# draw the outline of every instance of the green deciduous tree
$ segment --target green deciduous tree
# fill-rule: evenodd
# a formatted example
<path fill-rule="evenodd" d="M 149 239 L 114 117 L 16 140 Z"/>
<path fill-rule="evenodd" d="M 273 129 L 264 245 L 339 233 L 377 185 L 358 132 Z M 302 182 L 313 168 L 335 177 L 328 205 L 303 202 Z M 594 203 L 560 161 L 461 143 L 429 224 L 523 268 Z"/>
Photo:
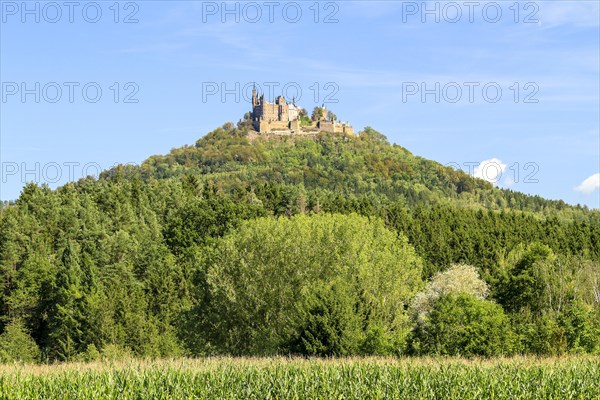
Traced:
<path fill-rule="evenodd" d="M 313 121 L 317 121 L 322 119 L 325 117 L 324 113 L 325 113 L 324 109 L 321 107 L 315 107 L 313 110 L 312 115 L 312 119 Z"/>
<path fill-rule="evenodd" d="M 523 308 L 528 308 L 534 312 L 538 312 L 544 308 L 544 297 L 545 283 L 552 269 L 552 265 L 555 261 L 556 257 L 553 252 L 548 246 L 538 243 L 533 243 L 526 248 L 515 265 L 504 280 L 499 297 L 501 303 L 508 311 L 517 311 Z"/>
<path fill-rule="evenodd" d="M 216 351 L 243 354 L 271 354 L 296 351 L 308 354 L 355 354 L 373 327 L 381 328 L 389 346 L 386 351 L 397 350 L 402 347 L 409 328 L 405 308 L 420 283 L 420 261 L 406 239 L 386 229 L 381 221 L 357 216 L 328 215 L 300 216 L 289 218 L 263 218 L 242 224 L 240 228 L 220 241 L 209 261 L 204 298 L 205 302 L 200 309 L 201 329 L 207 333 L 206 346 Z"/>

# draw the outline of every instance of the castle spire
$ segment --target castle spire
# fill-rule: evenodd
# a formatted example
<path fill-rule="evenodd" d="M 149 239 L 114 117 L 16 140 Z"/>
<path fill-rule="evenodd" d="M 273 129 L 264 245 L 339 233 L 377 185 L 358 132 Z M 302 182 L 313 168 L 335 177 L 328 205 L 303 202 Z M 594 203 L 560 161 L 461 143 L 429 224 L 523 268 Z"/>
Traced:
<path fill-rule="evenodd" d="M 255 82 L 253 85 L 252 96 L 252 103 L 253 107 L 256 107 L 258 104 L 258 98 L 256 88 Z"/>

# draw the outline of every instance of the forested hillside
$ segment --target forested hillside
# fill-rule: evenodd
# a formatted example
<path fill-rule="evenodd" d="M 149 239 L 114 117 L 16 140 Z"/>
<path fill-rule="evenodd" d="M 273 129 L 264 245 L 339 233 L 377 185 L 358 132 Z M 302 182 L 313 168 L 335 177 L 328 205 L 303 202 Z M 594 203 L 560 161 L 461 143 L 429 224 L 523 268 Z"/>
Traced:
<path fill-rule="evenodd" d="M 355 137 L 319 133 L 316 137 L 252 137 L 244 124 L 227 124 L 199 139 L 195 145 L 175 149 L 165 156 L 152 156 L 140 166 L 123 166 L 104 172 L 98 180 L 90 178 L 52 190 L 29 183 L 15 203 L 1 209 L 0 222 L 0 360 L 68 360 L 115 356 L 127 353 L 142 356 L 225 354 L 258 355 L 281 354 L 332 355 L 369 354 L 457 354 L 466 355 L 594 353 L 600 352 L 600 212 L 493 187 L 489 183 L 414 155 L 369 127 Z"/>

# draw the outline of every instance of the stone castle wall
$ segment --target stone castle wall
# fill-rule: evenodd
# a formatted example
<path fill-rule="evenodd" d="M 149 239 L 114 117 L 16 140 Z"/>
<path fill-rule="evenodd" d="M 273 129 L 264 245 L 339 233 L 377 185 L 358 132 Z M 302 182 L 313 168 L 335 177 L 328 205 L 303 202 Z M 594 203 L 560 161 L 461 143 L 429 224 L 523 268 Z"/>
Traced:
<path fill-rule="evenodd" d="M 350 125 L 338 122 L 322 120 L 317 122 L 317 126 L 320 130 L 326 132 L 335 133 L 354 134 L 353 128 Z"/>

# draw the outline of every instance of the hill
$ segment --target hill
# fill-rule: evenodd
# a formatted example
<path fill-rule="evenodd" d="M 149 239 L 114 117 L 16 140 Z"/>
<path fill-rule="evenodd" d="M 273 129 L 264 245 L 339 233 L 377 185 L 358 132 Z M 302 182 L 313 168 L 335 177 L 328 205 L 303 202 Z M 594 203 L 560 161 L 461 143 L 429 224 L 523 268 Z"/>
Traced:
<path fill-rule="evenodd" d="M 139 168 L 119 171 L 129 176 L 137 176 L 146 182 L 185 175 L 201 175 L 204 181 L 217 181 L 224 191 L 229 192 L 237 187 L 255 188 L 267 182 L 292 186 L 300 186 L 309 191 L 319 190 L 326 197 L 331 197 L 332 193 L 353 199 L 369 194 L 381 195 L 392 201 L 399 201 L 408 206 L 420 204 L 450 204 L 465 207 L 497 210 L 506 209 L 546 213 L 563 210 L 562 217 L 574 218 L 587 208 L 569 206 L 561 200 L 553 201 L 508 190 L 497 189 L 484 180 L 474 178 L 463 172 L 414 155 L 406 149 L 396 144 L 390 144 L 384 135 L 368 127 L 357 135 L 348 135 L 325 133 L 309 136 L 285 136 L 262 134 L 249 130 L 245 123 L 239 123 L 236 129 L 231 122 L 199 139 L 194 146 L 186 146 L 173 150 L 165 156 L 152 156 Z M 117 172 L 116 168 L 104 174 L 104 178 L 114 177 Z"/>
<path fill-rule="evenodd" d="M 96 357 L 99 353 L 126 352 L 147 356 L 187 354 L 318 354 L 463 353 L 470 347 L 476 356 L 518 352 L 539 354 L 599 351 L 600 212 L 494 187 L 487 182 L 417 156 L 369 127 L 357 135 L 321 133 L 312 137 L 255 135 L 242 121 L 236 127 L 230 122 L 199 139 L 195 145 L 174 149 L 165 156 L 152 156 L 139 166 L 120 166 L 102 173 L 98 180 L 89 178 L 52 190 L 29 183 L 15 204 L 0 211 L 0 357 L 59 360 Z M 444 307 L 464 319 L 489 323 L 471 331 L 502 332 L 502 341 L 431 347 L 434 329 L 422 323 L 435 320 L 436 307 Z M 415 299 L 436 292 L 441 276 L 451 280 L 470 269 L 450 268 L 455 264 L 474 266 L 472 280 L 487 288 L 484 293 L 452 288 L 441 300 L 433 299 L 426 318 L 411 312 Z"/>

